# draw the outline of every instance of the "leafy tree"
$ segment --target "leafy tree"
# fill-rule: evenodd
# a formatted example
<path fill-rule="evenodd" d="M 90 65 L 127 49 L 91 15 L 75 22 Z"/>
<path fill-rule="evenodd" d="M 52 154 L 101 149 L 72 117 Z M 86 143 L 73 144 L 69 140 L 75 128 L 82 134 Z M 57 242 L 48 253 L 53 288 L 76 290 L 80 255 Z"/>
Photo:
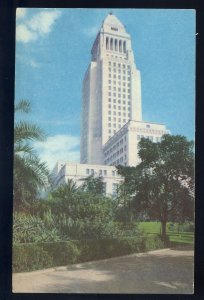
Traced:
<path fill-rule="evenodd" d="M 45 140 L 45 135 L 43 131 L 36 125 L 28 122 L 22 121 L 16 121 L 14 129 L 14 193 L 14 209 L 19 209 L 23 205 L 28 204 L 38 195 L 39 188 L 46 187 L 48 180 L 49 176 L 49 172 L 45 163 L 41 162 L 31 145 L 31 141 L 41 141 Z M 22 100 L 15 107 L 15 113 L 29 113 L 31 109 L 30 108 L 30 104 L 28 101 Z"/>
<path fill-rule="evenodd" d="M 103 178 L 101 177 L 94 177 L 94 175 L 91 175 L 87 177 L 82 179 L 83 181 L 83 185 L 82 183 L 81 189 L 86 192 L 96 195 L 104 195 L 105 190 L 104 187 Z"/>
<path fill-rule="evenodd" d="M 133 199 L 135 210 L 146 214 L 151 218 L 160 221 L 162 225 L 162 235 L 166 237 L 166 225 L 168 221 L 175 221 L 180 222 L 193 219 L 194 205 L 194 163 L 193 142 L 188 140 L 183 136 L 164 135 L 160 143 L 154 143 L 147 139 L 142 139 L 139 144 L 139 155 L 141 159 L 141 163 L 134 168 L 118 167 L 118 173 L 125 177 L 125 180 L 127 190 L 129 189 Z"/>

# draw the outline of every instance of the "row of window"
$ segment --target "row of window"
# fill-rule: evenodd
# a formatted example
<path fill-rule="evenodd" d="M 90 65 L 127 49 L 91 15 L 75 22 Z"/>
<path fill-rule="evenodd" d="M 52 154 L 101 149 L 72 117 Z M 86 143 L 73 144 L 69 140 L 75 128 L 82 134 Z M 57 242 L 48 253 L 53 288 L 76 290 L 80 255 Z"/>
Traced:
<path fill-rule="evenodd" d="M 111 165 L 116 165 L 114 166 L 121 164 L 122 164 L 127 160 L 127 156 L 125 155 L 124 157 L 122 156 L 116 160 L 112 162 L 111 161 L 110 159 L 105 160 L 105 162 L 103 163 L 108 164 L 110 161 L 111 163 Z"/>
<path fill-rule="evenodd" d="M 122 109 L 120 105 L 119 106 L 117 105 L 112 105 L 112 107 L 110 103 L 108 106 L 109 109 L 113 108 L 111 109 L 116 109 L 121 110 L 121 109 L 125 110 L 128 109 L 130 112 L 130 107 L 128 104 L 128 108 L 127 106 L 123 106 Z"/>
<path fill-rule="evenodd" d="M 121 53 L 126 53 L 126 41 L 124 41 L 112 38 L 106 37 L 106 49 L 109 50 L 123 52 Z"/>
<path fill-rule="evenodd" d="M 116 83 L 119 85 L 118 90 L 122 87 L 119 86 L 121 86 L 121 81 L 117 81 L 119 82 L 109 80 L 108 83 L 111 84 L 112 82 L 115 87 Z M 130 83 L 128 82 L 127 84 L 125 80 L 122 85 L 123 85 L 123 87 L 126 87 L 126 84 L 128 88 L 129 86 L 130 88 Z"/>
<path fill-rule="evenodd" d="M 109 61 L 109 66 L 117 67 L 116 66 L 119 68 L 122 67 L 124 69 L 127 67 L 128 70 L 130 70 L 130 65 L 123 64 Z"/>
<path fill-rule="evenodd" d="M 96 171 L 93 169 L 86 169 L 86 175 L 93 175 L 97 173 L 97 171 Z M 103 170 L 101 168 L 98 172 L 99 177 L 100 176 L 107 176 L 107 170 Z M 112 170 L 112 176 L 118 176 L 118 174 L 116 170 Z"/>
<path fill-rule="evenodd" d="M 108 121 L 120 122 L 119 123 L 121 122 L 126 123 L 127 122 L 126 119 L 123 119 L 123 120 L 120 118 L 117 119 L 115 116 L 114 118 L 108 117 Z"/>
<path fill-rule="evenodd" d="M 114 91 L 113 93 L 109 92 L 108 95 L 109 97 L 114 96 L 112 97 L 116 97 L 116 93 Z M 125 98 L 130 99 L 131 99 L 130 94 L 127 95 L 123 94 L 123 99 L 127 99 Z M 121 98 L 121 94 L 118 94 L 117 97 L 120 98 Z"/>
<path fill-rule="evenodd" d="M 127 89 L 125 88 L 123 88 L 122 92 L 124 93 L 128 92 L 130 95 L 130 89 L 125 90 Z M 116 87 L 109 86 L 108 89 L 114 91 L 116 91 Z M 118 92 L 121 92 L 121 88 L 118 88 Z"/>
<path fill-rule="evenodd" d="M 146 138 L 152 141 L 153 142 L 160 142 L 161 141 L 161 137 L 146 136 L 142 135 L 137 135 L 137 139 L 139 142 L 142 138 Z"/>
<path fill-rule="evenodd" d="M 126 136 L 123 138 L 122 138 L 115 144 L 107 151 L 103 154 L 106 156 L 110 153 L 111 153 L 115 150 L 117 150 L 115 149 L 122 145 L 126 142 Z M 125 146 L 125 151 L 126 149 L 126 144 Z"/>
<path fill-rule="evenodd" d="M 122 104 L 126 105 L 124 104 L 126 104 L 130 105 L 131 103 L 129 100 L 127 103 L 126 99 L 123 99 Z M 108 102 L 111 103 L 112 101 L 110 100 L 113 100 L 113 103 L 116 103 L 116 99 L 108 98 Z M 121 100 L 119 98 L 117 102 L 119 104 L 121 104 Z"/>
<path fill-rule="evenodd" d="M 126 70 L 128 71 L 114 68 L 110 68 L 110 66 L 108 69 L 110 73 L 114 73 L 118 72 L 118 74 L 119 74 L 123 73 L 123 75 L 127 75 L 125 74 L 130 75 L 131 74 L 130 70 Z"/>
<path fill-rule="evenodd" d="M 116 76 L 116 74 L 109 73 L 109 78 L 111 78 L 111 77 L 115 79 L 118 78 L 118 80 L 122 80 L 120 79 L 125 80 L 127 79 L 129 82 L 130 80 L 130 76 L 126 77 L 127 76 L 122 76 L 120 75 Z"/>
<path fill-rule="evenodd" d="M 116 111 L 108 111 L 108 115 L 112 115 L 116 116 Z M 119 116 L 121 116 L 121 112 L 119 110 L 117 114 Z M 127 116 L 128 116 L 129 119 L 131 116 L 131 115 L 129 112 Z M 124 111 L 123 116 L 126 117 L 126 113 Z"/>

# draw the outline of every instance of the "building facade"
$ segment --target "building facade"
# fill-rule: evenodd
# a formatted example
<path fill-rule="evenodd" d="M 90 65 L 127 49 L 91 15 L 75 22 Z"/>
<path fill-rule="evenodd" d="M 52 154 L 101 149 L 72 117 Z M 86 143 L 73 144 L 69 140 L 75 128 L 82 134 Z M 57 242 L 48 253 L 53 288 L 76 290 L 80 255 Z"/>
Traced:
<path fill-rule="evenodd" d="M 54 187 L 67 183 L 69 179 L 73 180 L 79 188 L 83 183 L 85 178 L 91 175 L 95 177 L 101 177 L 104 184 L 104 191 L 107 196 L 112 196 L 116 194 L 117 188 L 120 183 L 121 183 L 122 179 L 120 175 L 118 175 L 116 168 L 113 166 L 87 164 L 71 163 L 59 161 L 56 165 L 53 171 Z"/>
<path fill-rule="evenodd" d="M 81 128 L 81 163 L 100 164 L 104 164 L 103 153 L 103 145 L 122 127 L 130 120 L 138 121 L 142 121 L 141 92 L 141 85 L 140 72 L 136 67 L 133 54 L 130 35 L 126 31 L 122 23 L 113 15 L 109 14 L 104 20 L 93 45 L 91 52 L 91 61 L 84 78 L 83 85 L 82 123 Z"/>
<path fill-rule="evenodd" d="M 130 166 L 136 166 L 141 162 L 138 153 L 138 144 L 142 137 L 147 138 L 155 142 L 159 142 L 162 136 L 170 133 L 163 124 L 150 123 L 142 120 L 141 80 L 139 71 L 136 66 L 132 49 L 130 36 L 121 22 L 114 15 L 110 14 L 105 18 L 97 35 L 91 51 L 91 61 L 84 77 L 83 84 L 82 118 L 81 133 L 80 164 L 58 162 L 53 171 L 56 186 L 67 182 L 68 179 L 73 179 L 79 185 L 83 183 L 83 178 L 91 175 L 96 176 L 102 176 L 107 195 L 114 195 L 117 185 L 123 180 L 118 174 L 115 166 L 119 165 Z"/>
<path fill-rule="evenodd" d="M 103 147 L 104 159 L 104 165 L 116 165 L 131 166 L 135 166 L 140 163 L 140 159 L 138 153 L 138 144 L 141 138 L 147 138 L 154 142 L 160 142 L 162 135 L 169 133 L 165 125 L 161 124 L 152 123 L 139 121 L 130 121 L 124 125 L 114 136 L 109 139 Z"/>

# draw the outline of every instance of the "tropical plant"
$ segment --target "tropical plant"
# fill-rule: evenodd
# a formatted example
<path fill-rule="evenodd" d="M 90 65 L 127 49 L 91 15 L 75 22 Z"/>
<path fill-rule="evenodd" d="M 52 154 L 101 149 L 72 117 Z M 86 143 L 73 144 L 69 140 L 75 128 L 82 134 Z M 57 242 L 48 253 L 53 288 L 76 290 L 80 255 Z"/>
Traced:
<path fill-rule="evenodd" d="M 32 141 L 45 141 L 45 135 L 41 128 L 34 124 L 32 124 L 26 121 L 16 121 L 14 129 L 14 177 L 13 175 L 14 183 L 14 210 L 22 208 L 22 204 L 25 206 L 35 199 L 39 191 L 39 188 L 46 187 L 48 183 L 49 179 L 49 171 L 45 163 L 40 161 L 31 144 Z M 29 113 L 31 109 L 28 101 L 22 99 L 15 107 L 15 113 Z"/>

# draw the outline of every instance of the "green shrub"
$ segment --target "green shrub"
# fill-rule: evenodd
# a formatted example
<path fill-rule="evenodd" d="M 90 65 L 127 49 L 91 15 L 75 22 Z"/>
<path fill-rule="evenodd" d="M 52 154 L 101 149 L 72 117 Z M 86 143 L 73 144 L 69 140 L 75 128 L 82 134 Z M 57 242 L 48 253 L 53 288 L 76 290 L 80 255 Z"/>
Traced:
<path fill-rule="evenodd" d="M 95 260 L 108 258 L 112 257 L 125 255 L 130 254 L 136 252 L 140 252 L 144 251 L 145 247 L 145 241 L 143 238 L 133 237 L 135 238 L 131 238 L 127 237 L 129 238 L 111 239 L 94 240 L 92 239 L 88 240 L 88 239 L 85 240 L 75 241 L 76 244 L 80 250 L 80 254 L 81 253 L 79 258 L 80 262 Z"/>
<path fill-rule="evenodd" d="M 69 241 L 59 241 L 61 242 L 43 243 L 39 243 L 39 244 L 43 249 L 44 250 L 48 252 L 49 254 L 53 259 L 53 266 L 58 266 L 72 264 L 76 262 L 80 254 L 80 252 L 76 245 L 73 242 Z"/>
<path fill-rule="evenodd" d="M 16 243 L 29 243 L 53 241 L 58 241 L 60 238 L 58 230 L 53 226 L 46 226 L 45 222 L 39 217 L 30 215 L 31 214 L 18 213 L 14 213 L 13 222 L 13 242 Z"/>
<path fill-rule="evenodd" d="M 165 245 L 164 241 L 162 241 L 161 237 L 157 235 L 156 236 L 152 236 L 148 235 L 145 240 L 145 251 L 156 250 L 156 249 L 160 249 L 165 247 Z"/>
<path fill-rule="evenodd" d="M 13 247 L 13 272 L 18 272 L 29 271 L 46 268 L 54 266 L 53 265 L 53 260 L 51 256 L 44 250 L 39 246 L 35 244 L 14 244 Z"/>

